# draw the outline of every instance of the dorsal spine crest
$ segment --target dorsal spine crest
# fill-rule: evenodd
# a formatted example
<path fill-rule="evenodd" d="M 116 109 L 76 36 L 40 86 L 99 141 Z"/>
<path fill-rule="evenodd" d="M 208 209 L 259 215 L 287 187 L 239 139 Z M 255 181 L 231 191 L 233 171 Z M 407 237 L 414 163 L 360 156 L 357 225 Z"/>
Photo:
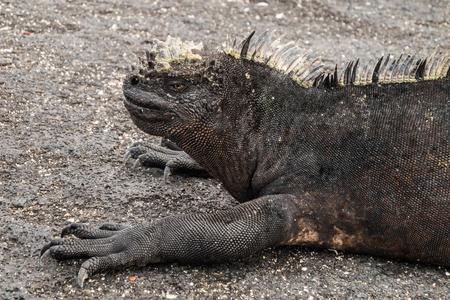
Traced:
<path fill-rule="evenodd" d="M 265 64 L 269 67 L 288 75 L 303 87 L 319 86 L 330 87 L 337 86 L 379 84 L 414 82 L 424 80 L 433 80 L 446 77 L 449 70 L 450 60 L 447 54 L 434 52 L 430 57 L 416 59 L 416 55 L 401 55 L 393 60 L 391 54 L 384 58 L 373 58 L 363 63 L 358 59 L 347 63 L 338 77 L 336 69 L 334 73 L 324 73 L 319 57 L 303 52 L 292 42 L 281 44 L 284 35 L 274 39 L 273 32 L 265 31 L 252 40 L 254 32 L 237 47 L 235 38 L 232 44 L 227 41 L 225 53 L 239 59 L 245 59 Z"/>
<path fill-rule="evenodd" d="M 274 39 L 274 31 L 270 32 L 267 30 L 253 38 L 254 32 L 240 43 L 236 43 L 236 37 L 232 40 L 227 38 L 224 53 L 238 59 L 244 59 L 267 65 L 269 67 L 289 76 L 302 87 L 331 87 L 353 85 L 383 84 L 413 82 L 425 80 L 435 80 L 448 76 L 450 64 L 450 58 L 448 54 L 435 52 L 429 57 L 416 58 L 416 55 L 401 55 L 393 60 L 390 54 L 385 57 L 371 59 L 363 63 L 358 60 L 348 62 L 338 75 L 337 67 L 332 74 L 325 72 L 315 51 L 309 53 L 301 50 L 292 42 L 281 44 L 284 34 Z M 153 43 L 153 48 L 147 54 L 147 65 L 149 69 L 153 69 L 159 72 L 169 69 L 172 61 L 183 61 L 189 59 L 202 60 L 201 56 L 192 51 L 201 51 L 203 45 L 190 42 L 181 42 L 180 38 L 174 39 L 169 36 L 166 43 L 155 39 Z"/>

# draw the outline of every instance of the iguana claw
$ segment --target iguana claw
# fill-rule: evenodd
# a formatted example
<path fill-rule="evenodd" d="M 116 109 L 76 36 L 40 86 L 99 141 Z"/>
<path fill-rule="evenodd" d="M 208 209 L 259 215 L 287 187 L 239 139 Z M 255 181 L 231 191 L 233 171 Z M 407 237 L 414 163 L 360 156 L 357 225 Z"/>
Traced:
<path fill-rule="evenodd" d="M 41 266 L 43 266 L 45 262 L 51 258 L 50 251 L 50 244 L 52 243 L 47 243 L 49 244 L 44 245 L 44 247 L 42 248 L 39 261 Z"/>
<path fill-rule="evenodd" d="M 145 144 L 141 142 L 137 142 L 131 145 L 124 157 L 124 162 L 127 162 L 131 159 L 135 159 L 132 168 L 135 169 L 141 166 L 154 167 L 164 169 L 164 180 L 166 184 L 170 175 L 176 172 L 183 172 L 199 176 L 208 176 L 208 174 L 201 166 L 182 150 L 173 150 L 169 148 L 151 144 Z M 175 147 L 174 145 L 170 145 L 171 148 Z"/>
<path fill-rule="evenodd" d="M 77 278 L 78 285 L 83 289 L 84 281 L 89 277 L 87 269 L 84 267 L 85 263 L 89 261 L 89 260 L 82 264 L 82 266 L 80 268 Z"/>

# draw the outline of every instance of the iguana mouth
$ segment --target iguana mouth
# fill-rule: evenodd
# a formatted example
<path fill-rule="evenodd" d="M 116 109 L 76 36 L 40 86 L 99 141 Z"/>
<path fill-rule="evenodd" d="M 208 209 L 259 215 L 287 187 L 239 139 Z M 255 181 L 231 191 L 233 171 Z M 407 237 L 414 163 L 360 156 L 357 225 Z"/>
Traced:
<path fill-rule="evenodd" d="M 129 99 L 125 98 L 124 101 L 124 105 L 131 115 L 135 115 L 146 116 L 150 111 L 150 109 L 142 106 L 137 105 L 131 102 Z"/>
<path fill-rule="evenodd" d="M 162 101 L 159 97 L 155 95 L 151 95 L 151 93 L 147 93 L 141 97 L 140 97 L 134 93 L 127 93 L 125 90 L 125 97 L 123 102 L 126 108 L 132 116 L 148 119 L 154 118 L 162 115 L 167 112 L 171 110 L 171 105 L 165 101 Z"/>

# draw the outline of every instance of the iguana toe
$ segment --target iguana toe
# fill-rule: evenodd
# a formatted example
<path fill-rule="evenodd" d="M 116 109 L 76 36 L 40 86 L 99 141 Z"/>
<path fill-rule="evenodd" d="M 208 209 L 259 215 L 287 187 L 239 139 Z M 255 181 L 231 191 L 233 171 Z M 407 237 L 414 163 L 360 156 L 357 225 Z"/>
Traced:
<path fill-rule="evenodd" d="M 61 233 L 61 238 L 64 238 L 63 237 L 71 234 L 79 238 L 86 239 L 97 239 L 104 238 L 112 236 L 116 234 L 115 231 L 109 229 L 101 228 L 95 228 L 85 224 L 75 223 L 73 223 L 64 228 Z"/>
<path fill-rule="evenodd" d="M 83 288 L 85 280 L 94 274 L 110 269 L 118 268 L 122 268 L 136 264 L 136 263 L 129 253 L 122 251 L 124 252 L 115 253 L 104 256 L 92 257 L 85 261 L 81 266 L 77 277 L 77 281 L 80 287 Z"/>
<path fill-rule="evenodd" d="M 124 156 L 123 160 L 125 163 L 131 159 L 136 159 L 140 155 L 146 153 L 147 151 L 144 143 L 140 142 L 135 142 L 130 146 Z"/>
<path fill-rule="evenodd" d="M 132 226 L 122 224 L 114 223 L 102 223 L 101 225 L 100 223 L 99 229 L 103 230 L 114 231 L 118 231 L 129 228 Z"/>

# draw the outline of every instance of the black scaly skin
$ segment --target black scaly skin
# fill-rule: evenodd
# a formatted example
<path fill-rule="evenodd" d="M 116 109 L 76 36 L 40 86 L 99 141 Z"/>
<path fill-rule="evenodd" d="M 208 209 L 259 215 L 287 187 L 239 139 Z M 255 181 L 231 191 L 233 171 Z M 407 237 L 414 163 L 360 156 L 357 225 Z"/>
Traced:
<path fill-rule="evenodd" d="M 135 124 L 145 132 L 170 139 L 190 156 L 212 176 L 221 181 L 226 189 L 242 204 L 228 211 L 213 213 L 169 217 L 138 226 L 123 229 L 108 225 L 99 230 L 75 223 L 63 230 L 63 235 L 73 233 L 82 240 L 56 239 L 43 247 L 41 260 L 51 257 L 58 259 L 90 257 L 82 266 L 78 278 L 80 285 L 87 276 L 105 269 L 165 261 L 212 263 L 244 257 L 268 247 L 284 244 L 293 244 L 336 249 L 450 266 L 450 77 L 419 82 L 303 88 L 288 76 L 263 64 L 221 53 L 201 53 L 203 61 L 172 62 L 169 70 L 156 72 L 150 57 L 147 66 L 130 74 L 124 81 L 125 104 Z"/>

